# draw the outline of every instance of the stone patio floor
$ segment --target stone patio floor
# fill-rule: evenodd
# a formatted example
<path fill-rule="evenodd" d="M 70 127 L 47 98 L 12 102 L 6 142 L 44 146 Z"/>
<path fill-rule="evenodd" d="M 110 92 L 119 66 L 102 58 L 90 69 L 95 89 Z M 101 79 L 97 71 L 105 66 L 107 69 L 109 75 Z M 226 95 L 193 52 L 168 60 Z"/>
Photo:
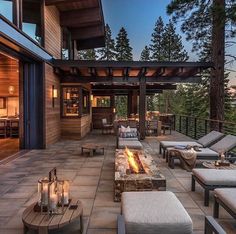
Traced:
<path fill-rule="evenodd" d="M 99 132 L 93 132 L 81 141 L 70 141 L 64 140 L 57 143 L 45 150 L 34 150 L 29 152 L 23 156 L 5 164 L 0 165 L 0 234 L 19 234 L 23 233 L 23 227 L 21 219 L 22 213 L 27 206 L 37 200 L 37 179 L 47 176 L 48 171 L 57 166 L 59 174 L 71 181 L 71 195 L 81 200 L 84 207 L 84 224 L 85 228 L 84 233 L 91 234 L 111 234 L 116 233 L 116 220 L 117 216 L 120 212 L 120 204 L 113 201 L 114 154 L 115 150 L 115 136 L 103 135 Z M 204 233 L 204 215 L 212 215 L 213 210 L 212 199 L 209 207 L 203 207 L 203 190 L 197 184 L 196 192 L 191 192 L 190 188 L 191 182 L 191 173 L 185 171 L 177 166 L 174 170 L 168 168 L 165 162 L 158 153 L 159 147 L 156 137 L 147 137 L 142 143 L 144 147 L 153 157 L 156 161 L 167 181 L 167 190 L 174 192 L 188 212 L 193 220 L 194 232 L 196 234 Z M 85 142 L 102 143 L 105 147 L 105 155 L 97 155 L 90 157 L 86 155 L 82 156 L 80 147 Z M 236 227 L 236 222 L 222 209 L 220 212 L 220 222 L 224 227 L 228 233 L 235 233 Z M 77 222 L 68 227 L 52 233 L 78 233 L 79 223 Z M 160 136 L 158 140 L 169 139 L 178 139 L 187 140 L 188 138 L 178 133 L 174 132 L 172 135 Z"/>

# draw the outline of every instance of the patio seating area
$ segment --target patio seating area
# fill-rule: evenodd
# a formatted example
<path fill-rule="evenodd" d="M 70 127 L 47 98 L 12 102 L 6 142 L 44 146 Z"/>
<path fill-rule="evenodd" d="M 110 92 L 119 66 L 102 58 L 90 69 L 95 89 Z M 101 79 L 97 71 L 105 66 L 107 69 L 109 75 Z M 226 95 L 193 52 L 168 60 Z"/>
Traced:
<path fill-rule="evenodd" d="M 117 232 L 117 218 L 121 211 L 121 202 L 114 202 L 113 192 L 114 174 L 114 159 L 116 144 L 116 137 L 109 135 L 101 135 L 101 131 L 94 131 L 81 141 L 61 141 L 44 150 L 34 150 L 29 152 L 23 156 L 5 164 L 0 164 L 0 192 L 1 196 L 0 205 L 0 233 L 17 234 L 23 233 L 22 214 L 26 207 L 38 200 L 37 187 L 37 183 L 38 179 L 45 176 L 53 167 L 57 167 L 59 176 L 61 175 L 65 178 L 70 180 L 71 196 L 81 201 L 83 205 L 83 213 L 84 233 L 93 234 L 109 234 Z M 157 137 L 148 137 L 143 141 L 141 141 L 145 151 L 149 153 L 155 160 L 161 172 L 166 177 L 166 190 L 174 193 L 188 213 L 192 220 L 194 233 L 204 233 L 204 224 L 205 216 L 213 216 L 213 194 L 210 194 L 210 202 L 209 207 L 204 207 L 204 192 L 201 186 L 196 184 L 195 192 L 191 192 L 191 173 L 184 170 L 177 165 L 175 169 L 170 169 L 165 160 L 159 152 L 159 144 L 157 140 L 183 140 L 188 141 L 192 139 L 174 131 L 171 135 L 164 135 Z M 235 220 L 220 205 L 220 217 L 219 222 L 223 227 L 227 233 L 234 233 L 236 226 Z M 100 144 L 105 146 L 105 154 L 95 154 L 91 158 L 85 153 L 81 156 L 81 146 L 88 143 L 93 143 Z M 75 222 L 55 233 L 78 233 L 80 226 L 80 222 Z"/>

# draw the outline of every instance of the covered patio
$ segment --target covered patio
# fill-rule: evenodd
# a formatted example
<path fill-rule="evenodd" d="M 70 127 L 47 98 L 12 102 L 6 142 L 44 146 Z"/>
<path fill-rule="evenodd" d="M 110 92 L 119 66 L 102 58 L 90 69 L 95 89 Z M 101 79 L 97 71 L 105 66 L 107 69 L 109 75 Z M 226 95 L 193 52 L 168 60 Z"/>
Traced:
<path fill-rule="evenodd" d="M 10 162 L 0 165 L 0 192 L 1 196 L 0 207 L 0 233 L 17 234 L 23 233 L 22 214 L 25 208 L 33 202 L 38 201 L 37 186 L 38 179 L 45 176 L 52 167 L 57 167 L 59 174 L 70 180 L 71 186 L 71 196 L 76 197 L 82 201 L 84 211 L 83 215 L 84 227 L 84 233 L 93 234 L 111 234 L 117 232 L 117 215 L 120 214 L 121 203 L 113 201 L 114 165 L 115 137 L 110 135 L 101 137 L 100 131 L 94 131 L 81 141 L 64 140 L 57 143 L 45 150 L 34 150 Z M 142 143 L 144 150 L 151 154 L 161 172 L 166 178 L 167 182 L 167 186 L 166 190 L 174 192 L 185 208 L 193 220 L 193 229 L 196 234 L 204 233 L 204 219 L 205 215 L 212 215 L 213 205 L 212 196 L 209 207 L 203 207 L 203 191 L 201 187 L 197 185 L 196 192 L 191 192 L 191 174 L 178 167 L 175 170 L 169 169 L 165 161 L 159 153 L 159 144 L 157 140 L 191 140 L 191 139 L 177 132 L 173 132 L 173 134 L 164 136 L 154 137 L 147 137 Z M 87 155 L 81 155 L 81 144 L 95 142 L 105 145 L 105 155 L 97 155 L 90 157 Z M 220 222 L 225 229 L 227 233 L 234 233 L 235 227 L 235 222 L 222 208 L 221 212 Z M 67 227 L 53 233 L 78 233 L 79 225 L 78 221 Z"/>

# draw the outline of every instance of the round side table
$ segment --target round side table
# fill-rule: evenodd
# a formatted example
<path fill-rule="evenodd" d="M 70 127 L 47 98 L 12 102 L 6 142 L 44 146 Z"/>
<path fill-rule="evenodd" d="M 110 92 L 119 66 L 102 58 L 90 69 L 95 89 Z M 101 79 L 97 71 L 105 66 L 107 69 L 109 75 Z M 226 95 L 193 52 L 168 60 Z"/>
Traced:
<path fill-rule="evenodd" d="M 48 216 L 48 214 L 42 214 L 39 212 L 35 212 L 34 209 L 35 203 L 26 208 L 24 212 L 23 211 L 22 219 L 24 226 L 24 233 L 26 234 L 27 233 L 29 229 L 38 231 L 39 234 L 47 234 L 49 230 L 55 230 L 63 227 L 68 225 L 77 219 L 81 220 L 80 221 L 80 233 L 84 232 L 83 231 L 83 221 L 82 219 L 83 209 L 81 201 L 74 199 L 72 199 L 69 206 L 65 207 L 65 211 L 64 214 L 57 214 Z M 75 209 L 70 209 L 71 204 L 72 205 L 76 205 L 79 206 Z"/>

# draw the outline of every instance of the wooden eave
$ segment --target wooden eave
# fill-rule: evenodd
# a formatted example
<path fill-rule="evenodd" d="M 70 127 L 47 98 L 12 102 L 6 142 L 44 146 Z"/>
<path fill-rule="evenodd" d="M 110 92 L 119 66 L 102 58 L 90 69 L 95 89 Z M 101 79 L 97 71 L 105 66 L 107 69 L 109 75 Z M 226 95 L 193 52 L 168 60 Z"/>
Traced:
<path fill-rule="evenodd" d="M 45 0 L 45 6 L 51 6 L 53 5 L 57 7 L 60 12 L 60 25 L 68 29 L 71 33 L 71 39 L 76 42 L 77 48 L 78 50 L 96 48 L 105 46 L 105 39 L 104 18 L 102 8 L 101 0 Z"/>

